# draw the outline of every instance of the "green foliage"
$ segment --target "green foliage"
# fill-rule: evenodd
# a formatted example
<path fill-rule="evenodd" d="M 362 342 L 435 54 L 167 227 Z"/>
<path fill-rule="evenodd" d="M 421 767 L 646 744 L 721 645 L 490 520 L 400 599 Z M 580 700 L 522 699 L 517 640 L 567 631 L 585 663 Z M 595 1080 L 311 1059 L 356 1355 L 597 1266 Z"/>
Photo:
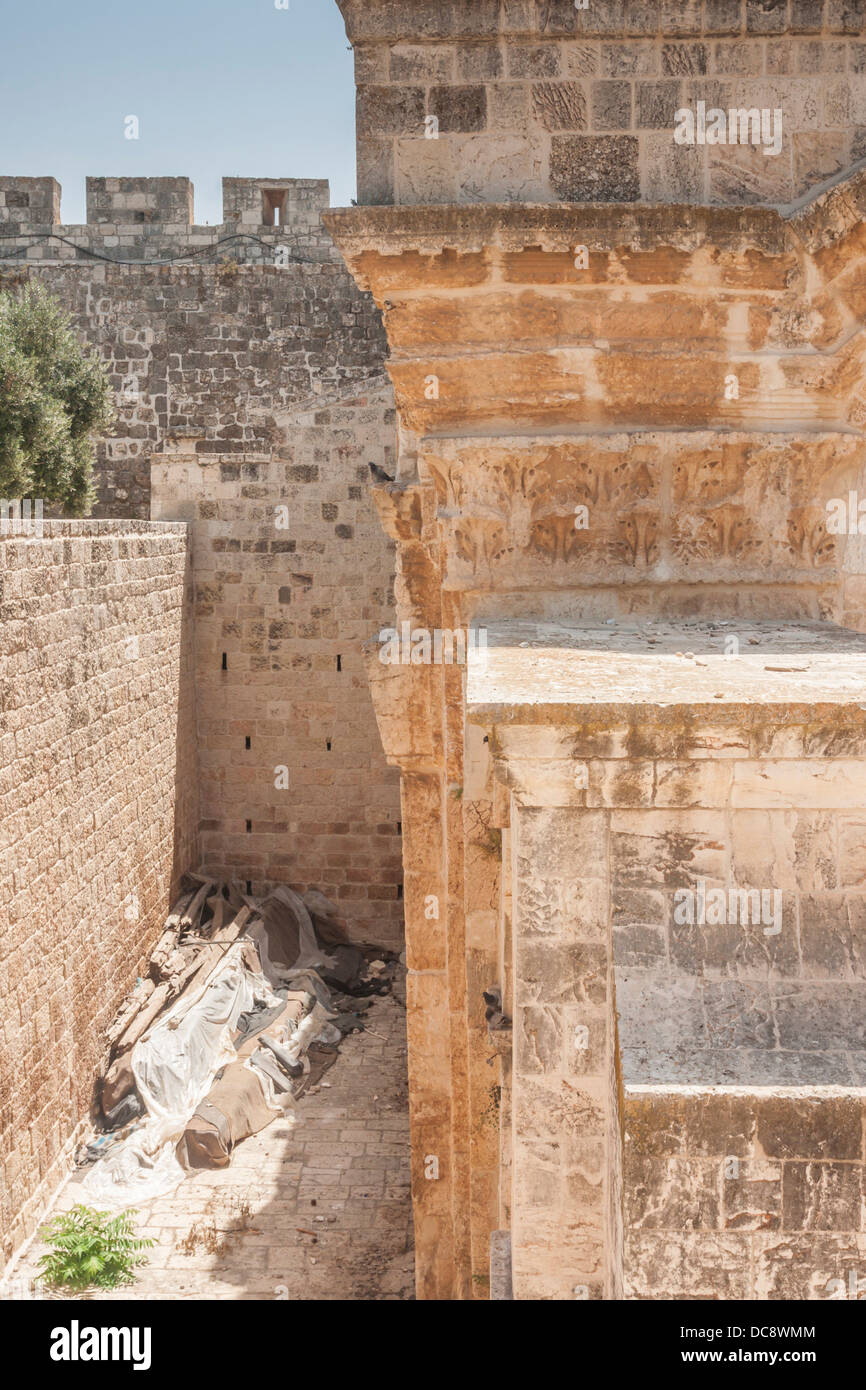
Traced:
<path fill-rule="evenodd" d="M 136 1279 L 133 1270 L 148 1261 L 141 1252 L 155 1244 L 154 1240 L 135 1237 L 133 1227 L 134 1211 L 125 1211 L 115 1217 L 80 1204 L 65 1213 L 58 1214 L 40 1233 L 43 1240 L 54 1248 L 40 1258 L 41 1273 L 38 1278 L 51 1288 L 84 1289 L 89 1287 L 112 1288 L 133 1283 Z"/>
<path fill-rule="evenodd" d="M 11 293 L 0 293 L 0 497 L 8 499 L 32 498 L 61 505 L 66 515 L 85 516 L 93 504 L 94 433 L 106 431 L 114 419 L 113 398 L 105 364 L 79 342 L 61 305 L 38 284 L 26 285 L 19 298 Z"/>

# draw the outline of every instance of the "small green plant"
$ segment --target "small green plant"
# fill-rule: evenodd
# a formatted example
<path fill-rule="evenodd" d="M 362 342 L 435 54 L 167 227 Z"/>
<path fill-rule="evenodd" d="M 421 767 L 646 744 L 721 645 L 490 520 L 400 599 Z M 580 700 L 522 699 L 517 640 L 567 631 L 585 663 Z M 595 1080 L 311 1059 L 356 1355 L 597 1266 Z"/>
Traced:
<path fill-rule="evenodd" d="M 40 1233 L 43 1240 L 54 1248 L 41 1257 L 39 1280 L 51 1288 L 80 1290 L 90 1287 L 111 1288 L 135 1282 L 134 1269 L 148 1262 L 142 1252 L 155 1244 L 154 1240 L 136 1237 L 133 1228 L 134 1211 L 125 1211 L 113 1217 L 107 1212 L 97 1211 L 79 1203 L 68 1212 L 58 1214 Z"/>

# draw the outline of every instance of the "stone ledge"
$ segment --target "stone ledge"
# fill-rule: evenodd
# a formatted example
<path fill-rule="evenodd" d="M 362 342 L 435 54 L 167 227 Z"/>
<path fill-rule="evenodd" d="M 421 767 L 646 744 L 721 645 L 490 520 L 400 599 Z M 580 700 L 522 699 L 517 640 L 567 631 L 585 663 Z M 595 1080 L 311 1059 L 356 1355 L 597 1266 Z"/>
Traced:
<path fill-rule="evenodd" d="M 189 531 L 188 523 L 181 521 L 101 519 L 56 520 L 46 519 L 41 522 L 41 535 L 33 534 L 7 535 L 0 538 L 6 544 L 17 541 L 30 541 L 42 539 L 102 537 L 111 536 L 139 536 L 149 538 L 164 535 L 186 535 Z"/>
<path fill-rule="evenodd" d="M 466 686 L 467 716 L 474 723 L 511 725 L 617 723 L 627 711 L 630 721 L 660 722 L 677 715 L 691 717 L 699 710 L 716 721 L 738 722 L 751 710 L 772 707 L 786 712 L 786 721 L 800 711 L 810 724 L 844 710 L 847 721 L 866 725 L 866 635 L 822 623 L 750 623 L 732 620 L 728 622 L 617 623 L 581 628 L 523 622 L 489 624 L 486 647 L 468 653 Z M 725 655 L 725 643 L 734 636 L 739 644 L 738 655 Z"/>
<path fill-rule="evenodd" d="M 741 246 L 745 238 L 752 237 L 765 255 L 787 249 L 786 219 L 775 209 L 759 206 L 722 207 L 678 204 L 566 203 L 486 203 L 482 204 L 373 205 L 331 210 L 323 214 L 323 223 L 348 260 L 374 247 L 382 256 L 414 250 L 427 254 L 459 246 L 461 255 L 493 246 L 518 251 L 529 245 L 557 251 L 592 239 L 593 247 L 621 246 L 624 238 L 648 249 L 657 249 L 663 236 L 679 247 L 696 247 L 710 242 L 717 249 Z"/>
<path fill-rule="evenodd" d="M 779 208 L 755 205 L 584 203 L 521 203 L 369 205 L 327 210 L 321 217 L 325 227 L 348 260 L 375 246 L 380 254 L 400 254 L 410 250 L 431 253 L 458 246 L 462 255 L 492 246 L 514 251 L 533 244 L 550 251 L 591 243 L 591 249 L 613 249 L 627 240 L 636 248 L 657 249 L 663 238 L 679 248 L 692 249 L 708 244 L 716 250 L 728 250 L 754 241 L 764 255 L 778 254 L 800 242 L 812 252 L 845 235 L 862 222 L 866 208 L 866 165 L 865 161 L 852 172 L 846 171 L 810 198 Z"/>
<path fill-rule="evenodd" d="M 631 1083 L 624 1081 L 624 1092 L 626 1101 L 678 1099 L 691 1100 L 705 1100 L 720 1096 L 762 1100 L 815 1100 L 852 1099 L 866 1105 L 866 1087 L 838 1085 L 784 1085 L 672 1083 Z"/>
<path fill-rule="evenodd" d="M 552 6 L 544 0 L 528 0 L 500 5 L 499 0 L 414 0 L 411 5 L 404 0 L 337 0 L 351 43 L 409 43 L 416 45 L 446 41 L 469 41 L 526 38 L 545 45 L 566 39 L 685 38 L 704 36 L 746 37 L 754 42 L 789 34 L 828 35 L 856 33 L 859 21 L 855 6 L 832 5 L 825 18 L 821 0 L 804 8 L 801 4 L 789 12 L 788 5 L 760 7 L 750 3 L 743 9 L 737 1 L 723 9 L 718 5 L 682 0 L 671 5 L 652 0 L 632 5 L 592 4 L 580 10 L 566 0 Z"/>

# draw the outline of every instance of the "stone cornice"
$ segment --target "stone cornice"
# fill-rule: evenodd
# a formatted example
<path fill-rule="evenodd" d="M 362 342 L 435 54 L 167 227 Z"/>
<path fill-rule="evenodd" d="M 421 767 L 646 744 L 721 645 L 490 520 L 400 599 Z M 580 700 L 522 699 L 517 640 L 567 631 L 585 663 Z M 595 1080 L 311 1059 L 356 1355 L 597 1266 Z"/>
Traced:
<path fill-rule="evenodd" d="M 786 219 L 775 209 L 763 207 L 719 207 L 678 204 L 493 204 L 467 204 L 362 206 L 331 210 L 323 214 L 323 222 L 348 261 L 374 247 L 381 255 L 398 255 L 412 251 L 430 255 L 457 247 L 463 255 L 491 247 L 519 252 L 529 245 L 557 252 L 591 240 L 592 248 L 613 249 L 627 243 L 650 250 L 665 240 L 689 250 L 710 243 L 720 248 L 741 246 L 745 238 L 753 241 L 769 254 L 786 249 Z"/>
<path fill-rule="evenodd" d="M 860 393 L 864 376 L 866 285 L 863 272 L 866 172 L 863 168 L 794 213 L 759 207 L 595 204 L 530 204 L 362 207 L 328 213 L 325 221 L 357 281 L 382 307 L 391 350 L 389 367 L 403 424 L 416 434 L 491 433 L 601 426 L 772 428 L 785 425 L 861 430 L 866 412 Z"/>
<path fill-rule="evenodd" d="M 708 244 L 721 251 L 757 244 L 765 255 L 781 254 L 799 244 L 812 254 L 850 234 L 866 216 L 866 166 L 834 183 L 804 205 L 785 210 L 758 206 L 718 206 L 679 204 L 526 204 L 522 203 L 364 206 L 330 210 L 323 215 L 324 224 L 348 261 L 374 247 L 381 255 L 398 255 L 411 251 L 432 255 L 456 247 L 463 255 L 492 248 L 519 252 L 529 245 L 556 252 L 586 243 L 593 250 L 613 250 L 626 244 L 649 251 L 668 243 L 690 252 Z"/>

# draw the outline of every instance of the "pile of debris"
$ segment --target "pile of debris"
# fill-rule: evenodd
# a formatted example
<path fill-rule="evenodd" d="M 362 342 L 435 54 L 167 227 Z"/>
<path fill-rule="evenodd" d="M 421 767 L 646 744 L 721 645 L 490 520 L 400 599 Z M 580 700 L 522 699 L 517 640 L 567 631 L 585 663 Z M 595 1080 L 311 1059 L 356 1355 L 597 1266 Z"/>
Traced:
<path fill-rule="evenodd" d="M 300 895 L 283 886 L 261 901 L 242 893 L 236 885 L 188 875 L 150 960 L 148 979 L 140 980 L 110 1027 L 111 1061 L 100 1085 L 101 1131 L 79 1154 L 79 1165 L 88 1169 L 81 1183 L 88 1197 L 104 1205 L 125 1206 L 171 1191 L 191 1168 L 227 1166 L 234 1146 L 285 1113 L 334 1064 L 343 1035 L 362 1028 L 371 995 L 388 993 L 398 964 L 395 955 L 378 947 L 350 943 L 334 905 L 318 891 Z"/>

